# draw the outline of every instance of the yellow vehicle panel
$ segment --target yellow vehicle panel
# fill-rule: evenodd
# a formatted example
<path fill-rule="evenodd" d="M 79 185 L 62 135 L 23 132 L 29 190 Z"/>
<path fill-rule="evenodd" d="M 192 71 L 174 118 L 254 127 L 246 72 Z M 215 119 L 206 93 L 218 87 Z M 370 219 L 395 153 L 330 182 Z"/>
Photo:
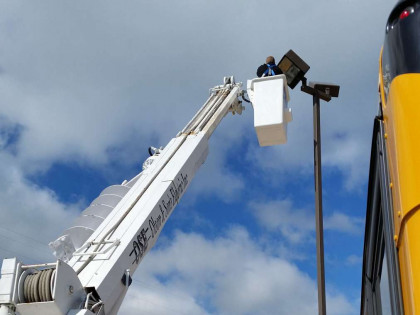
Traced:
<path fill-rule="evenodd" d="M 387 101 L 381 74 L 380 81 L 383 113 L 386 135 L 392 191 L 394 214 L 395 239 L 398 250 L 401 278 L 401 284 L 405 314 L 420 314 L 420 212 L 416 210 L 420 209 L 420 73 L 410 73 L 396 76 L 389 86 Z"/>

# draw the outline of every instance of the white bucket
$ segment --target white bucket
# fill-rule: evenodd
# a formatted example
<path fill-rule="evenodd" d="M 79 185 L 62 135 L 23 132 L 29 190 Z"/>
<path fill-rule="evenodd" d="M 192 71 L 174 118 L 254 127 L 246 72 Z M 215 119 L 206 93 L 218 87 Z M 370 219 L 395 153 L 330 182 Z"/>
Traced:
<path fill-rule="evenodd" d="M 291 109 L 287 107 L 289 99 L 287 80 L 284 74 L 275 76 L 265 77 L 248 80 L 247 85 L 247 91 L 254 109 L 254 125 L 260 146 L 268 146 L 287 143 L 287 123 L 292 121 L 292 114 Z"/>

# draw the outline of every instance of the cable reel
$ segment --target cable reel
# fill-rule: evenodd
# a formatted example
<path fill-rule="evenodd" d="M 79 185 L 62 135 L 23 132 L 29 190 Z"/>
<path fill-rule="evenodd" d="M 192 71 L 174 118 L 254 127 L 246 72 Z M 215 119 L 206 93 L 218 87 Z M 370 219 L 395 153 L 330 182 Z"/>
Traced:
<path fill-rule="evenodd" d="M 32 268 L 31 269 L 27 269 L 20 275 L 18 285 L 18 296 L 20 304 L 21 303 L 48 302 L 53 300 L 54 285 L 55 281 L 56 270 L 55 268 L 51 268 L 39 270 Z"/>

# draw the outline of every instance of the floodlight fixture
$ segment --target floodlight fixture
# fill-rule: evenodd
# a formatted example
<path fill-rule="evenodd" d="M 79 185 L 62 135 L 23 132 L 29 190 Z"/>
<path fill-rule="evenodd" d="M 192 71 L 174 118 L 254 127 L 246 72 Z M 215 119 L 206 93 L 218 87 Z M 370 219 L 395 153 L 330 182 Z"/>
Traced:
<path fill-rule="evenodd" d="M 303 80 L 306 73 L 311 67 L 303 61 L 293 50 L 289 50 L 282 58 L 278 64 L 278 66 L 282 72 L 286 75 L 287 81 L 288 86 L 292 89 L 302 80 Z"/>

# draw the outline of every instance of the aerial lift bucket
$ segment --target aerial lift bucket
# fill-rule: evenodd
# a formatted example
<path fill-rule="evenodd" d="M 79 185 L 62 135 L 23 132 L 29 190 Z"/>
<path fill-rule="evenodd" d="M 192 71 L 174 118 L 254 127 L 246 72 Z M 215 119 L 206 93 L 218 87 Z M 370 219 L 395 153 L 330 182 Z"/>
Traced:
<path fill-rule="evenodd" d="M 254 109 L 254 125 L 260 146 L 268 146 L 287 143 L 287 125 L 292 119 L 292 114 L 291 109 L 287 107 L 289 99 L 287 80 L 285 75 L 272 76 L 252 79 L 247 81 L 247 92 Z"/>

